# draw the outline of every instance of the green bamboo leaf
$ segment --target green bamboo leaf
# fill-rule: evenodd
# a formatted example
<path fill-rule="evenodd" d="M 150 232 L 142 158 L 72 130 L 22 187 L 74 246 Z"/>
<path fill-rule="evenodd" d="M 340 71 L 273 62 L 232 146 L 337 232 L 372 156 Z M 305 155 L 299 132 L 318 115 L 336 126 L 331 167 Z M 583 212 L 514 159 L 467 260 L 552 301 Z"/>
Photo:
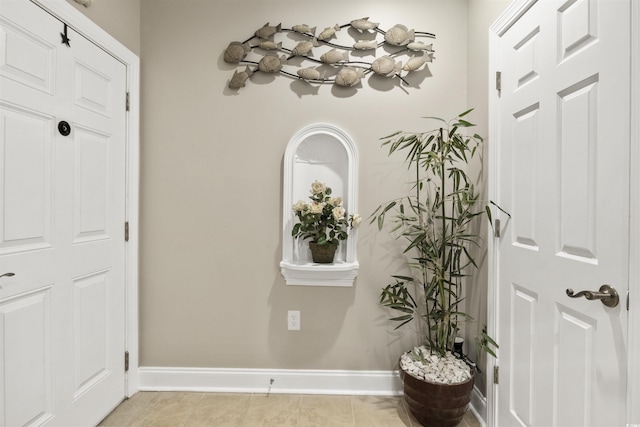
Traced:
<path fill-rule="evenodd" d="M 390 155 L 396 151 L 402 142 L 404 140 L 400 139 L 392 142 L 389 148 L 389 152 L 388 154 Z"/>
<path fill-rule="evenodd" d="M 396 136 L 403 133 L 403 131 L 397 131 L 387 136 L 380 138 L 380 140 L 383 140 L 395 137 Z"/>
<path fill-rule="evenodd" d="M 396 304 L 389 304 L 388 307 L 392 308 L 392 309 L 407 313 L 414 313 L 414 311 L 412 308 L 408 308 L 402 305 Z"/>
<path fill-rule="evenodd" d="M 396 206 L 397 202 L 395 201 L 393 201 L 388 204 L 387 205 L 384 209 L 382 213 L 383 214 L 387 212 L 395 206 Z"/>
<path fill-rule="evenodd" d="M 391 277 L 397 279 L 405 281 L 412 282 L 415 280 L 412 277 L 399 275 L 392 275 Z"/>
<path fill-rule="evenodd" d="M 400 328 L 406 324 L 413 320 L 413 316 L 410 317 L 410 318 L 401 323 L 393 329 L 396 330 Z"/>
<path fill-rule="evenodd" d="M 489 347 L 485 347 L 484 350 L 489 354 L 495 358 L 497 358 L 498 357 L 494 351 L 490 348 Z"/>
<path fill-rule="evenodd" d="M 492 214 L 490 209 L 489 206 L 485 206 L 485 210 L 487 215 L 487 217 L 491 226 L 493 227 Z"/>
<path fill-rule="evenodd" d="M 511 217 L 511 215 L 501 207 L 497 204 L 494 202 L 490 200 L 489 202 L 502 212 L 508 216 L 510 219 Z"/>
<path fill-rule="evenodd" d="M 427 237 L 424 229 L 417 229 L 417 231 L 410 233 L 407 234 L 408 237 L 410 237 L 411 242 L 404 251 L 405 253 L 407 252 L 414 247 L 415 247 L 425 240 Z"/>
<path fill-rule="evenodd" d="M 460 119 L 456 124 L 456 126 L 465 127 L 472 127 L 476 125 L 467 121 Z"/>
<path fill-rule="evenodd" d="M 394 317 L 389 319 L 389 320 L 396 321 L 404 321 L 413 318 L 413 316 L 411 315 L 404 315 L 402 316 Z"/>
<path fill-rule="evenodd" d="M 497 348 L 499 348 L 499 346 L 490 336 L 483 332 L 482 335 L 483 339 L 487 341 L 490 344 Z"/>
<path fill-rule="evenodd" d="M 442 123 L 446 123 L 447 122 L 443 119 L 438 117 L 430 116 L 424 116 L 426 117 L 421 117 L 421 118 L 434 120 L 444 122 Z"/>

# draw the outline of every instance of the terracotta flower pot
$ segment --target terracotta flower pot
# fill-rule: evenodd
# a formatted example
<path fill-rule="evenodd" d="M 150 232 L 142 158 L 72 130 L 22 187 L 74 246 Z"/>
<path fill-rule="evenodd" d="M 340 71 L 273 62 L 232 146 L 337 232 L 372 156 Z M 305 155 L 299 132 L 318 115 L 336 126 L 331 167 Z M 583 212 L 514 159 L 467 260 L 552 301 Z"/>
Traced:
<path fill-rule="evenodd" d="M 309 246 L 312 254 L 312 258 L 314 262 L 319 263 L 332 263 L 334 259 L 335 253 L 338 245 L 328 243 L 324 245 L 320 245 L 315 242 L 309 242 Z"/>
<path fill-rule="evenodd" d="M 403 382 L 405 400 L 412 415 L 425 427 L 453 427 L 459 424 L 467 411 L 471 397 L 474 383 L 475 372 L 472 368 L 471 378 L 462 383 L 448 385 L 429 382 L 415 377 L 400 368 L 400 375 Z"/>

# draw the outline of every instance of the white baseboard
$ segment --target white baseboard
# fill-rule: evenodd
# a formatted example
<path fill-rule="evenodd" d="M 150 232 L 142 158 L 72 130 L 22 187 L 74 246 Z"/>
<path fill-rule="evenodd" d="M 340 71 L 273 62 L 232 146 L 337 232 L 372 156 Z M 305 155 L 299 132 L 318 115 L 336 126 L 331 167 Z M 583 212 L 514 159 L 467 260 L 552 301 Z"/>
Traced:
<path fill-rule="evenodd" d="M 139 367 L 139 390 L 144 391 L 179 391 L 245 393 L 354 395 L 377 395 L 398 396 L 402 395 L 402 384 L 397 371 L 357 371 L 335 370 L 295 370 L 199 368 Z M 471 398 L 471 409 L 484 427 L 485 423 L 487 407 L 486 399 L 475 386 Z"/>
<path fill-rule="evenodd" d="M 354 371 L 332 370 L 285 370 L 251 369 L 191 368 L 139 367 L 139 390 L 146 391 L 195 391 L 253 393 L 361 395 L 402 395 L 402 385 L 397 371 Z"/>
<path fill-rule="evenodd" d="M 474 387 L 471 397 L 471 409 L 474 414 L 480 421 L 483 427 L 486 426 L 487 414 L 487 400 L 485 396 L 484 397 L 477 387 Z"/>

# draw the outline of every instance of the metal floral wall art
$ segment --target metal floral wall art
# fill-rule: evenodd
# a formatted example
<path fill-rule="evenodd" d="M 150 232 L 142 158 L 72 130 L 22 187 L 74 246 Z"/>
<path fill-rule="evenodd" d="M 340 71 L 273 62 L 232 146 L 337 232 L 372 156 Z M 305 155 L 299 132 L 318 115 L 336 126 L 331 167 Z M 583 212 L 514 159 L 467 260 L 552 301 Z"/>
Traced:
<path fill-rule="evenodd" d="M 256 30 L 252 36 L 243 42 L 237 41 L 231 42 L 223 53 L 225 63 L 244 65 L 244 68 L 236 69 L 228 84 L 229 89 L 238 89 L 243 87 L 253 74 L 258 72 L 284 75 L 291 78 L 304 80 L 309 83 L 328 84 L 344 87 L 353 87 L 358 85 L 365 76 L 372 74 L 388 78 L 396 78 L 407 85 L 406 75 L 424 68 L 428 62 L 433 62 L 434 52 L 432 44 L 419 39 L 435 39 L 435 34 L 416 31 L 398 23 L 385 31 L 379 28 L 379 23 L 373 22 L 366 17 L 353 20 L 346 24 L 326 27 L 317 34 L 317 28 L 304 24 L 294 25 L 290 28 L 283 28 L 281 24 L 273 26 L 268 23 Z M 338 34 L 346 34 L 348 41 L 344 42 L 338 39 Z"/>

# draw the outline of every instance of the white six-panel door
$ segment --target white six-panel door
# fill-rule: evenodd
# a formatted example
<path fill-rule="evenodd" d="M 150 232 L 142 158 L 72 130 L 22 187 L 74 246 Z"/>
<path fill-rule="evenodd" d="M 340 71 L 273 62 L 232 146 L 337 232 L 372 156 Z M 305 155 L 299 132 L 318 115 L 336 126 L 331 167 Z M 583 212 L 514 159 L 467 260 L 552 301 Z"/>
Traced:
<path fill-rule="evenodd" d="M 38 425 L 81 426 L 97 424 L 125 395 L 124 353 L 125 343 L 125 257 L 123 232 L 125 209 L 125 66 L 68 27 L 69 47 L 62 43 L 63 24 L 33 3 L 25 0 L 2 0 L 0 4 L 0 254 L 0 274 L 13 273 L 0 279 L 0 411 L 0 426 Z M 69 122 L 70 134 L 64 137 L 58 129 L 60 121 Z"/>
<path fill-rule="evenodd" d="M 627 359 L 627 320 L 626 297 L 629 284 L 629 226 L 630 0 L 538 0 L 501 35 L 499 42 L 499 62 L 495 68 L 501 72 L 501 88 L 497 96 L 495 148 L 496 200 L 512 217 L 502 216 L 502 234 L 497 245 L 498 339 L 500 343 L 497 426 L 585 427 L 625 426 L 626 415 Z M 582 298 L 569 298 L 566 289 L 597 291 L 605 283 L 617 289 L 621 301 L 615 308 Z"/>

